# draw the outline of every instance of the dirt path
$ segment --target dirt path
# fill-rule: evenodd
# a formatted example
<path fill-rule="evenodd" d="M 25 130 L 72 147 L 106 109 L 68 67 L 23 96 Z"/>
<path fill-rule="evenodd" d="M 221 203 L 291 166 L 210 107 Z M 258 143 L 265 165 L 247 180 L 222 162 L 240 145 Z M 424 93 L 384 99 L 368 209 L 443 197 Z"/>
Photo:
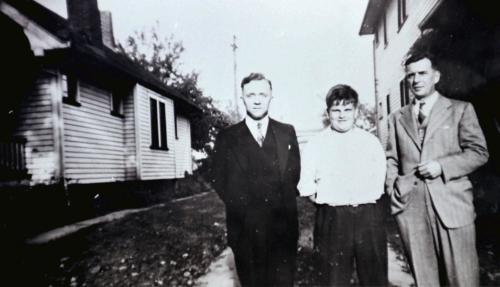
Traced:
<path fill-rule="evenodd" d="M 238 287 L 239 285 L 234 264 L 234 260 L 232 252 L 230 248 L 227 248 L 216 261 L 211 264 L 207 272 L 207 274 L 201 277 L 195 282 L 195 286 L 204 287 Z M 414 282 L 410 274 L 403 271 L 406 263 L 400 259 L 397 258 L 397 254 L 392 247 L 388 246 L 389 274 L 389 278 L 390 286 L 399 286 L 404 287 L 411 286 Z"/>

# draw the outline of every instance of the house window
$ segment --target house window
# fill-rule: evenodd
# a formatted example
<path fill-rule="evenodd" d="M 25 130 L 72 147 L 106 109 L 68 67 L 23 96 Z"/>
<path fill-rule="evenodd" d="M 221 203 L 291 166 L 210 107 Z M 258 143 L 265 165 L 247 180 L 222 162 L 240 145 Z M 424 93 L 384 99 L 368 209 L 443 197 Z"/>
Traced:
<path fill-rule="evenodd" d="M 389 93 L 386 97 L 387 115 L 388 113 L 388 116 L 391 112 L 390 96 L 390 95 Z"/>
<path fill-rule="evenodd" d="M 150 108 L 151 130 L 151 148 L 154 149 L 168 150 L 167 141 L 166 116 L 166 112 L 165 103 L 159 100 L 150 97 Z"/>
<path fill-rule="evenodd" d="M 119 117 L 123 117 L 123 94 L 117 91 L 113 91 L 115 92 L 112 92 L 110 97 L 111 115 L 113 115 Z"/>
<path fill-rule="evenodd" d="M 381 102 L 379 102 L 378 111 L 379 116 L 379 120 L 383 120 L 383 103 Z"/>
<path fill-rule="evenodd" d="M 385 48 L 388 44 L 387 29 L 387 16 L 385 10 L 383 14 L 383 20 L 382 18 L 383 24 L 382 22 L 383 26 L 383 30 L 384 42 Z"/>
<path fill-rule="evenodd" d="M 400 30 L 407 18 L 406 4 L 406 0 L 399 0 L 397 1 L 398 11 L 398 31 Z"/>
<path fill-rule="evenodd" d="M 174 118 L 175 128 L 175 138 L 178 139 L 179 139 L 178 134 L 178 121 L 177 114 Z"/>
<path fill-rule="evenodd" d="M 77 106 L 82 106 L 79 102 L 79 85 L 78 81 L 75 77 L 66 75 L 62 75 L 62 90 L 63 102 L 69 104 L 71 104 Z"/>
<path fill-rule="evenodd" d="M 410 96 L 409 87 L 407 83 L 406 79 L 404 79 L 400 81 L 400 92 L 401 106 L 404 106 L 410 103 Z"/>

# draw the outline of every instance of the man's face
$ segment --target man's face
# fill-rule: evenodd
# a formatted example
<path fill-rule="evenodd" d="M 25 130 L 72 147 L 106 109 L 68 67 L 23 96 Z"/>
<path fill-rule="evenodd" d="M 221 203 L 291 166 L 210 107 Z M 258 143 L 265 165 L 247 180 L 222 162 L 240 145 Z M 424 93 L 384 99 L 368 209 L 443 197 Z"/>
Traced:
<path fill-rule="evenodd" d="M 354 126 L 357 109 L 353 103 L 344 104 L 346 102 L 342 102 L 338 104 L 333 104 L 328 110 L 328 115 L 331 123 L 331 127 L 335 130 L 339 132 L 346 132 L 352 129 Z"/>
<path fill-rule="evenodd" d="M 406 79 L 408 83 L 413 94 L 418 98 L 424 98 L 432 94 L 435 90 L 435 86 L 439 81 L 440 77 L 440 73 L 432 67 L 432 64 L 430 60 L 426 58 L 421 59 L 421 60 L 411 63 L 406 66 Z"/>
<path fill-rule="evenodd" d="M 267 115 L 270 104 L 272 98 L 271 89 L 269 83 L 265 80 L 255 80 L 246 84 L 243 88 L 243 94 L 242 98 L 246 111 L 247 115 L 256 120 L 261 119 Z"/>

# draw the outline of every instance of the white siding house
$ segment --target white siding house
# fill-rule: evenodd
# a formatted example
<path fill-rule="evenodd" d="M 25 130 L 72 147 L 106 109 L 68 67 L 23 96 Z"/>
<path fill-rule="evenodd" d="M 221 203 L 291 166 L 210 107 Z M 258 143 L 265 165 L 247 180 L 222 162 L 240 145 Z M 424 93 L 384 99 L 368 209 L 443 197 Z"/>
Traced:
<path fill-rule="evenodd" d="M 411 48 L 423 49 L 435 55 L 435 64 L 442 74 L 436 87 L 438 91 L 450 98 L 471 102 L 475 109 L 486 139 L 490 156 L 488 164 L 470 176 L 475 188 L 475 202 L 479 223 L 481 216 L 495 213 L 498 215 L 500 180 L 500 113 L 495 100 L 500 92 L 500 16 L 493 1 L 445 0 L 369 0 L 359 34 L 364 35 L 374 35 L 375 92 L 376 96 L 378 125 L 378 135 L 385 144 L 387 136 L 387 119 L 389 114 L 394 112 L 411 101 L 412 96 L 404 80 L 403 60 Z"/>
<path fill-rule="evenodd" d="M 57 91 L 57 82 L 55 77 L 48 73 L 44 73 L 37 80 L 31 93 L 23 100 L 21 109 L 19 113 L 19 124 L 15 134 L 25 139 L 25 149 L 26 167 L 31 177 L 32 184 L 45 183 L 49 183 L 57 177 L 59 173 L 59 153 L 56 142 L 59 140 L 56 138 L 55 123 L 57 120 L 53 103 L 54 92 Z"/>
<path fill-rule="evenodd" d="M 12 161 L 22 153 L 22 159 L 17 160 L 16 164 L 23 163 L 26 174 L 23 182 L 30 185 L 63 183 L 67 185 L 78 184 L 99 184 L 132 181 L 171 180 L 184 177 L 184 171 L 191 172 L 191 150 L 190 117 L 200 111 L 194 105 L 122 55 L 117 54 L 101 42 L 100 37 L 87 37 L 94 40 L 87 42 L 74 33 L 68 23 L 73 15 L 69 15 L 69 20 L 60 17 L 37 3 L 29 1 L 19 2 L 13 0 L 0 2 L 1 17 L 16 24 L 29 42 L 31 50 L 39 64 L 37 78 L 29 94 L 22 98 L 20 108 L 16 112 L 17 120 L 13 135 L 23 139 L 23 145 L 16 143 L 15 158 L 2 150 L 0 162 Z M 70 1 L 87 9 L 97 9 L 96 0 Z M 6 145 L 5 151 L 13 145 Z M 173 106 L 180 107 L 177 112 Z"/>
<path fill-rule="evenodd" d="M 387 117 L 389 113 L 394 111 L 402 106 L 401 97 L 403 89 L 400 86 L 404 79 L 403 60 L 405 55 L 422 32 L 420 28 L 430 13 L 434 11 L 443 0 L 436 0 L 415 1 L 407 0 L 371 0 L 368 5 L 360 32 L 361 35 L 374 34 L 374 53 L 376 97 L 378 120 L 378 133 L 381 140 L 385 143 L 387 135 Z"/>
<path fill-rule="evenodd" d="M 175 168 L 175 125 L 174 104 L 172 100 L 139 85 L 137 88 L 138 114 L 139 140 L 139 153 L 141 154 L 140 163 L 140 173 L 139 177 L 142 179 L 172 179 L 176 177 Z M 159 146 L 154 148 L 152 138 L 155 133 L 159 140 Z M 162 120 L 163 116 L 166 135 L 162 136 Z M 157 121 L 156 128 L 152 128 L 152 117 Z M 155 111 L 156 115 L 152 115 Z M 165 139 L 165 143 L 161 142 Z"/>
<path fill-rule="evenodd" d="M 181 116 L 177 116 L 177 127 L 176 134 L 177 132 L 176 145 L 176 177 L 183 177 L 187 171 L 188 175 L 193 172 L 193 168 L 191 148 L 189 144 L 187 144 L 191 142 L 191 128 L 190 123 L 188 118 Z"/>
<path fill-rule="evenodd" d="M 93 86 L 83 81 L 78 81 L 80 107 L 68 104 L 63 104 L 63 130 L 64 176 L 72 183 L 92 183 L 121 181 L 125 180 L 126 169 L 125 164 L 125 154 L 124 119 L 110 114 L 111 91 Z"/>

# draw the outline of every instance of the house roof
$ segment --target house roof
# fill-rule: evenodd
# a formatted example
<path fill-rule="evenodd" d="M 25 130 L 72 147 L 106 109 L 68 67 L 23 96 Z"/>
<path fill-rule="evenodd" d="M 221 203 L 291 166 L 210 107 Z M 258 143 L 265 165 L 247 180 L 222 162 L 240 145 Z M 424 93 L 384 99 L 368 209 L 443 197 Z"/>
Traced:
<path fill-rule="evenodd" d="M 386 0 L 369 0 L 360 29 L 359 35 L 365 35 L 374 34 L 379 20 L 380 16 L 384 9 L 386 4 Z"/>
<path fill-rule="evenodd" d="M 42 27 L 54 35 L 61 40 L 66 41 L 70 39 L 70 32 L 67 20 L 40 4 L 32 0 L 2 0 L 5 2 L 14 7 Z"/>
<path fill-rule="evenodd" d="M 42 61 L 44 63 L 66 65 L 75 65 L 86 68 L 94 67 L 103 68 L 108 71 L 115 73 L 119 77 L 136 82 L 167 97 L 173 98 L 180 109 L 189 112 L 200 112 L 201 110 L 196 104 L 182 95 L 176 90 L 166 85 L 154 75 L 150 73 L 127 57 L 112 50 L 104 45 L 100 46 L 95 46 L 88 43 L 76 34 L 71 31 L 67 20 L 32 0 L 4 0 L 34 21 L 55 35 L 63 40 L 71 40 L 71 47 L 46 51 Z"/>

